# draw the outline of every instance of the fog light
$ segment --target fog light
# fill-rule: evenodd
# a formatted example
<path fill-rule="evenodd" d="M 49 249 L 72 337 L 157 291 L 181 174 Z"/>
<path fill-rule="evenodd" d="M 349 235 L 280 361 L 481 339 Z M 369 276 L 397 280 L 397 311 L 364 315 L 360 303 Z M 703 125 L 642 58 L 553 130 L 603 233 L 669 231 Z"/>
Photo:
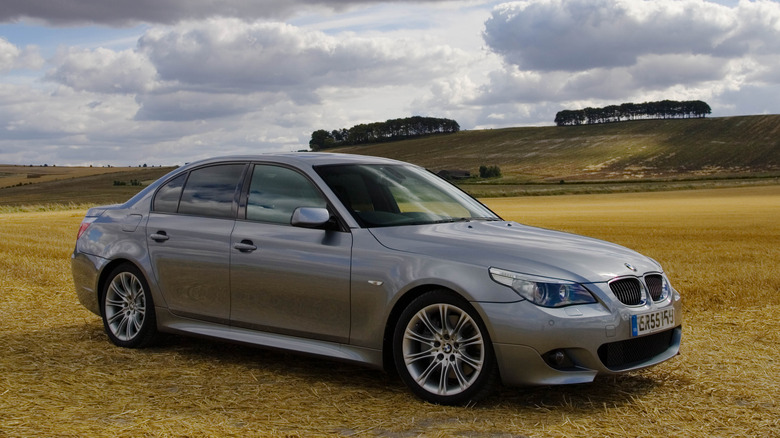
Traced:
<path fill-rule="evenodd" d="M 543 355 L 545 362 L 552 367 L 556 369 L 569 369 L 575 367 L 575 365 L 573 361 L 563 349 L 556 349 L 558 350 L 553 350 Z"/>

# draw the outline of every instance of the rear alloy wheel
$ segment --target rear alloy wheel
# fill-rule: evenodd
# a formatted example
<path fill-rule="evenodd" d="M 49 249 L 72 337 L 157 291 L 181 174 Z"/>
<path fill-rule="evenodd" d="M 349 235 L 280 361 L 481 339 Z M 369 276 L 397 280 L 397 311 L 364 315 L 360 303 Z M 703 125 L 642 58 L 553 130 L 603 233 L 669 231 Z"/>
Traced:
<path fill-rule="evenodd" d="M 424 294 L 413 301 L 403 312 L 396 327 L 393 342 L 395 363 L 401 377 L 414 393 L 424 400 L 441 404 L 463 404 L 483 398 L 492 390 L 496 377 L 496 364 L 492 347 L 487 332 L 476 313 L 466 301 L 443 289 Z"/>
<path fill-rule="evenodd" d="M 134 265 L 120 265 L 112 271 L 101 295 L 101 311 L 106 332 L 113 343 L 119 346 L 127 348 L 140 348 L 151 344 L 157 333 L 154 307 L 148 285 L 140 271 Z"/>

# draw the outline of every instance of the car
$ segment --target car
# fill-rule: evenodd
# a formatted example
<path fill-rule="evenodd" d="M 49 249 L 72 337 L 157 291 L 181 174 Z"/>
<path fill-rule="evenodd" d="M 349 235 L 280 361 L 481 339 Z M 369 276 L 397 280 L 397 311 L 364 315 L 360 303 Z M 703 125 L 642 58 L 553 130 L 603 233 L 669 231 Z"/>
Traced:
<path fill-rule="evenodd" d="M 109 340 L 118 346 L 137 349 L 152 344 L 160 332 L 189 335 L 352 362 L 396 373 L 415 395 L 431 403 L 463 405 L 484 398 L 500 383 L 510 386 L 573 384 L 593 381 L 595 377 L 645 368 L 670 359 L 679 353 L 682 327 L 681 297 L 656 261 L 624 247 L 591 238 L 508 222 L 460 189 L 422 167 L 389 159 L 346 154 L 304 152 L 212 158 L 184 165 L 151 184 L 123 204 L 89 208 L 81 225 L 70 262 L 79 303 L 102 319 Z"/>

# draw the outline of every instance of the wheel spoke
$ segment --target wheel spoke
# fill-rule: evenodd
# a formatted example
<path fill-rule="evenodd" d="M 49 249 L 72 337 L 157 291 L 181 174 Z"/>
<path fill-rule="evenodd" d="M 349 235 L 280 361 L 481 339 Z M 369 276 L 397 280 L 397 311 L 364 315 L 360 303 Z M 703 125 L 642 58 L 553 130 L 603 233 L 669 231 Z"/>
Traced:
<path fill-rule="evenodd" d="M 482 366 L 482 359 L 480 358 L 474 358 L 466 354 L 460 354 L 458 359 L 463 362 L 467 364 L 476 370 L 480 370 Z"/>
<path fill-rule="evenodd" d="M 482 336 L 478 333 L 475 334 L 475 335 L 469 338 L 465 339 L 459 340 L 460 348 L 462 349 L 476 345 L 482 346 L 483 344 Z"/>
<path fill-rule="evenodd" d="M 139 313 L 140 312 L 135 312 L 132 319 L 134 328 L 134 330 L 136 333 L 140 331 L 142 327 L 143 321 L 143 314 Z"/>
<path fill-rule="evenodd" d="M 451 368 L 451 364 L 446 360 L 441 362 L 441 371 L 439 377 L 438 394 L 442 395 L 446 395 L 449 391 L 448 390 L 448 382 L 449 378 L 448 375 Z"/>
<path fill-rule="evenodd" d="M 435 327 L 433 323 L 430 319 L 424 308 L 417 315 L 419 321 L 423 323 L 430 332 L 434 335 L 441 334 L 441 329 Z"/>
<path fill-rule="evenodd" d="M 424 359 L 431 359 L 435 360 L 435 354 L 432 354 L 433 348 L 427 350 L 412 354 L 404 354 L 404 358 L 407 365 L 410 365 L 415 362 Z"/>
<path fill-rule="evenodd" d="M 411 328 L 407 328 L 405 335 L 405 339 L 418 342 L 422 344 L 431 345 L 436 339 L 432 336 L 425 336 L 421 333 L 416 332 Z"/>
<path fill-rule="evenodd" d="M 114 292 L 110 295 L 112 295 L 119 299 L 122 304 L 127 300 L 127 296 L 126 289 L 122 288 L 122 284 L 115 279 L 110 285 L 109 292 Z"/>
<path fill-rule="evenodd" d="M 451 333 L 451 330 L 449 326 L 448 311 L 448 305 L 444 304 L 438 304 L 439 317 L 441 322 L 441 330 L 442 334 L 446 333 L 447 334 Z"/>
<path fill-rule="evenodd" d="M 124 306 L 124 302 L 107 297 L 106 300 L 106 305 L 109 306 L 118 308 L 122 308 Z"/>
<path fill-rule="evenodd" d="M 416 377 L 417 382 L 422 386 L 426 386 L 425 384 L 429 379 L 430 376 L 436 368 L 440 366 L 441 362 L 435 359 L 429 363 L 427 367 L 420 375 Z"/>
<path fill-rule="evenodd" d="M 124 273 L 119 278 L 121 284 L 123 293 L 122 296 L 128 299 L 131 299 L 133 295 L 133 290 L 132 279 L 128 278 L 130 274 Z"/>
<path fill-rule="evenodd" d="M 451 334 L 456 338 L 460 338 L 463 332 L 464 328 L 471 320 L 466 313 L 460 313 L 459 318 L 457 322 L 453 328 Z"/>
<path fill-rule="evenodd" d="M 109 323 L 112 327 L 116 324 L 113 324 L 124 317 L 124 313 L 120 310 L 110 315 L 111 316 L 107 315 L 107 319 Z"/>
<path fill-rule="evenodd" d="M 134 318 L 128 316 L 126 320 L 125 321 L 125 331 L 126 339 L 129 339 L 128 340 L 133 338 L 134 334 L 135 323 Z"/>
<path fill-rule="evenodd" d="M 455 365 L 451 367 L 456 378 L 458 382 L 458 385 L 461 390 L 465 390 L 469 385 L 468 379 L 463 372 L 462 364 L 457 360 Z"/>

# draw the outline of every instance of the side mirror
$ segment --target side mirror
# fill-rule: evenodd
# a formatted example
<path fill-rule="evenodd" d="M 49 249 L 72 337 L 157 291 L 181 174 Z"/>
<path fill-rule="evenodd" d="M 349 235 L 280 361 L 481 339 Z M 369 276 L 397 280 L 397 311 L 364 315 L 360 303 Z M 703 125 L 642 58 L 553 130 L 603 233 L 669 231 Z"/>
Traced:
<path fill-rule="evenodd" d="M 306 207 L 300 207 L 295 209 L 291 218 L 291 225 L 298 227 L 309 228 L 320 228 L 326 225 L 330 221 L 331 217 L 330 213 L 326 208 Z"/>

